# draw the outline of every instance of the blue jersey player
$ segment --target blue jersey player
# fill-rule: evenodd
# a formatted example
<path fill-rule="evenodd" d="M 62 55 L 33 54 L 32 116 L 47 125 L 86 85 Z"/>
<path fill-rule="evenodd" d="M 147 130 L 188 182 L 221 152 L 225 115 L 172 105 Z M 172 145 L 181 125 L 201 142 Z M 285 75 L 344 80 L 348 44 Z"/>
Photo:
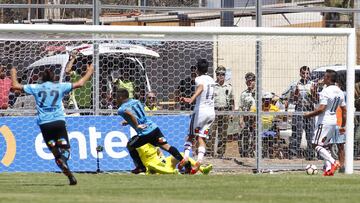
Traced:
<path fill-rule="evenodd" d="M 116 91 L 116 98 L 117 102 L 120 106 L 118 110 L 118 114 L 124 118 L 122 125 L 129 125 L 137 131 L 137 135 L 133 137 L 129 140 L 127 144 L 127 148 L 133 160 L 136 167 L 132 172 L 136 174 L 147 171 L 142 162 L 136 149 L 148 143 L 152 144 L 152 145 L 161 147 L 164 150 L 168 152 L 174 157 L 182 164 L 185 165 L 185 161 L 182 156 L 176 148 L 168 144 L 164 136 L 158 126 L 147 117 L 145 113 L 143 105 L 137 100 L 133 99 L 129 99 L 129 92 L 125 89 L 121 88 Z M 192 167 L 189 163 L 187 167 Z"/>
<path fill-rule="evenodd" d="M 70 153 L 70 147 L 66 127 L 64 109 L 62 102 L 63 96 L 74 89 L 82 87 L 91 77 L 94 70 L 92 65 L 88 65 L 86 74 L 78 81 L 74 83 L 55 83 L 55 75 L 52 69 L 45 69 L 41 75 L 42 83 L 40 84 L 34 84 L 22 85 L 17 82 L 17 72 L 15 68 L 12 68 L 11 73 L 12 83 L 13 89 L 20 90 L 32 95 L 35 97 L 37 113 L 37 122 L 41 130 L 44 139 L 49 149 L 53 154 L 57 165 L 68 178 L 71 185 L 76 185 L 77 181 L 71 172 L 67 163 Z"/>

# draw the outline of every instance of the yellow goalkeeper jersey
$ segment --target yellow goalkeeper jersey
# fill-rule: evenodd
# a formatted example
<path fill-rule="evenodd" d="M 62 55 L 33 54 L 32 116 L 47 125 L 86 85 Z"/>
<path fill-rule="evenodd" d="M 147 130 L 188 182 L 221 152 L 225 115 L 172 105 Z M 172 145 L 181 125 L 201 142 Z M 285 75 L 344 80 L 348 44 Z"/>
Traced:
<path fill-rule="evenodd" d="M 157 154 L 157 148 L 150 144 L 146 144 L 138 148 L 137 149 L 137 150 L 139 154 L 140 158 L 146 168 L 151 162 L 154 163 L 158 162 L 160 161 Z"/>

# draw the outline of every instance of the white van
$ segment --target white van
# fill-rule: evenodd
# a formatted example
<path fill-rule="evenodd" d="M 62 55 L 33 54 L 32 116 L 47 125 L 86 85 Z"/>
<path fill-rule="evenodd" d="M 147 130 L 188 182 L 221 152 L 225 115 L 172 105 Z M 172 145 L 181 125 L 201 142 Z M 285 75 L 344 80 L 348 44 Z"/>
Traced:
<path fill-rule="evenodd" d="M 145 58 L 158 58 L 160 54 L 143 46 L 137 45 L 118 43 L 101 43 L 99 47 L 99 87 L 100 94 L 111 94 L 113 87 L 113 82 L 123 73 L 124 69 L 131 67 L 131 72 L 129 69 L 130 77 L 133 77 L 134 82 L 137 87 L 137 91 L 144 95 L 146 91 L 151 91 L 151 87 L 149 79 L 142 60 Z M 62 48 L 62 53 L 46 57 L 36 61 L 24 69 L 24 73 L 26 76 L 26 84 L 37 83 L 39 77 L 39 73 L 46 68 L 51 68 L 55 70 L 56 80 L 63 82 L 68 81 L 65 71 L 67 63 L 69 59 L 69 53 L 75 50 L 79 52 L 80 56 L 74 64 L 78 64 L 83 65 L 92 61 L 93 48 L 93 44 L 82 44 L 78 46 L 68 46 Z M 13 107 L 18 108 L 34 109 L 35 104 L 31 96 L 25 96 L 23 97 L 18 97 Z M 106 108 L 107 106 L 106 101 L 100 101 L 102 104 L 101 108 Z M 77 109 L 76 101 L 74 101 L 74 108 Z M 100 98 L 100 100 L 104 100 L 107 98 Z M 81 69 L 81 66 L 76 68 Z M 80 61 L 81 59 L 81 63 L 77 63 Z"/>

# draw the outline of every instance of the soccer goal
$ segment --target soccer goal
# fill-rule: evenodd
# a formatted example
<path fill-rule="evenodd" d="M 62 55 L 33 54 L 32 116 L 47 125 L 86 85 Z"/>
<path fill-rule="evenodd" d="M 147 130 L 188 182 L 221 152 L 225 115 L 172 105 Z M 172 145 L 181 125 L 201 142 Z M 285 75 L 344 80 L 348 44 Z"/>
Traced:
<path fill-rule="evenodd" d="M 0 29 L 0 61 L 7 75 L 11 67 L 16 67 L 22 84 L 41 83 L 41 72 L 49 68 L 55 71 L 57 82 L 72 82 L 84 73 L 87 64 L 94 64 L 95 76 L 81 89 L 75 90 L 64 98 L 63 103 L 67 116 L 66 121 L 72 150 L 69 165 L 75 171 L 126 171 L 134 167 L 126 149 L 126 143 L 135 132 L 128 127 L 121 126 L 113 96 L 114 89 L 121 87 L 128 89 L 131 97 L 140 100 L 144 105 L 150 118 L 157 123 L 169 142 L 181 151 L 188 131 L 193 106 L 180 103 L 180 97 L 191 97 L 195 90 L 196 64 L 198 59 L 206 59 L 210 65 L 208 73 L 217 81 L 214 95 L 216 118 L 210 129 L 206 152 L 206 162 L 214 164 L 214 171 L 243 171 L 252 170 L 259 172 L 274 170 L 304 170 L 306 165 L 313 164 L 321 168 L 322 162 L 311 147 L 310 140 L 314 133 L 316 119 L 304 119 L 304 113 L 313 110 L 318 104 L 318 96 L 323 86 L 322 79 L 327 68 L 338 72 L 339 84 L 346 93 L 347 113 L 345 156 L 346 173 L 351 174 L 360 164 L 354 164 L 354 132 L 356 120 L 354 102 L 355 66 L 355 30 L 338 28 L 260 28 L 216 27 L 154 27 L 31 25 L 2 25 Z M 51 153 L 47 150 L 35 118 L 36 110 L 33 98 L 23 93 L 1 90 L 9 95 L 8 100 L 1 97 L 0 124 L 1 136 L 0 141 L 1 171 L 57 171 Z M 335 143 L 328 148 L 336 157 L 338 152 Z M 195 147 L 191 156 L 198 156 Z"/>

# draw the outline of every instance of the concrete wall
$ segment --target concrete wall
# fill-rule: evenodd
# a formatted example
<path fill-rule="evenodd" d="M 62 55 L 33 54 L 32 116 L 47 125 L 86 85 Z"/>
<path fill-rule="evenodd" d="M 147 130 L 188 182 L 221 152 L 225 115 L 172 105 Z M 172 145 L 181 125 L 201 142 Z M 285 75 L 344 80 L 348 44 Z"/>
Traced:
<path fill-rule="evenodd" d="M 262 37 L 262 55 L 263 73 L 262 81 L 264 90 L 280 94 L 288 87 L 290 83 L 299 79 L 299 67 L 306 65 L 313 69 L 320 66 L 339 64 L 345 64 L 346 56 L 346 37 Z M 240 94 L 246 87 L 244 79 L 244 75 L 250 71 L 255 73 L 255 37 L 245 36 L 229 37 L 223 36 L 218 38 L 218 42 L 214 44 L 214 65 L 223 65 L 231 68 L 232 74 L 232 84 L 234 89 L 236 104 L 238 104 L 238 99 Z"/>

